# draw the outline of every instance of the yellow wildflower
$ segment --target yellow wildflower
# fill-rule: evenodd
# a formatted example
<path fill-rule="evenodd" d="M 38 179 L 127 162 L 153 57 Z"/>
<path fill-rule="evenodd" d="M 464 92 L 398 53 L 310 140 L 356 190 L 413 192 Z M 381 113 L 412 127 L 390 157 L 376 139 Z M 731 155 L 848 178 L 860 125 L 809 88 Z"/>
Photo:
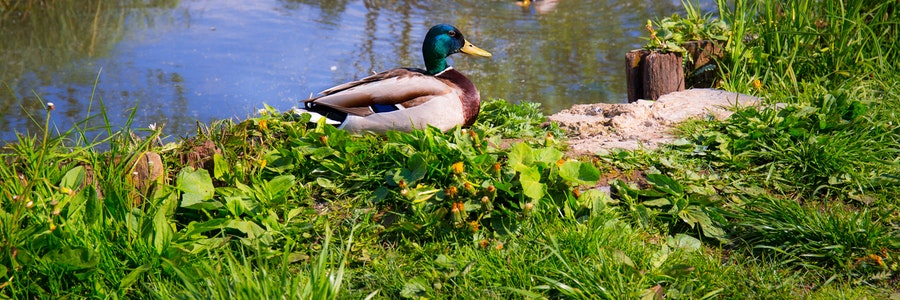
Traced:
<path fill-rule="evenodd" d="M 449 186 L 445 191 L 446 195 L 450 198 L 455 198 L 458 193 L 458 189 L 454 186 Z"/>
<path fill-rule="evenodd" d="M 462 174 L 464 171 L 464 163 L 462 162 L 456 162 L 458 163 L 454 163 L 451 167 L 452 172 L 455 174 Z"/>
<path fill-rule="evenodd" d="M 473 232 L 477 232 L 479 229 L 480 224 L 476 221 L 470 221 L 469 223 L 469 227 Z"/>
<path fill-rule="evenodd" d="M 267 120 L 263 119 L 260 119 L 258 125 L 260 130 L 264 131 L 268 129 Z"/>
<path fill-rule="evenodd" d="M 759 79 L 754 79 L 752 82 L 752 86 L 757 90 L 761 90 L 763 85 Z"/>

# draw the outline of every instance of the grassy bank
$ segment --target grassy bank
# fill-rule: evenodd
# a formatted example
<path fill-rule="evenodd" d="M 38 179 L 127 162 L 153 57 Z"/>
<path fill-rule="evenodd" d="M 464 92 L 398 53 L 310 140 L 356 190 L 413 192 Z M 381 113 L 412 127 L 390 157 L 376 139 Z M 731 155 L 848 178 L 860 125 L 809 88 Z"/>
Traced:
<path fill-rule="evenodd" d="M 159 128 L 111 131 L 105 141 L 86 142 L 78 128 L 57 136 L 45 131 L 4 146 L 0 172 L 0 296 L 12 298 L 302 298 L 601 298 L 605 299 L 732 298 L 900 298 L 900 194 L 898 106 L 900 102 L 897 2 L 795 1 L 789 4 L 736 1 L 719 12 L 729 29 L 724 41 L 726 57 L 721 63 L 720 87 L 766 98 L 763 108 L 742 108 L 724 122 L 694 120 L 679 127 L 683 140 L 657 150 L 608 151 L 587 157 L 565 157 L 565 133 L 552 126 L 540 126 L 544 119 L 536 105 L 489 101 L 473 128 L 442 133 L 435 130 L 356 136 L 323 124 L 307 128 L 305 119 L 266 109 L 243 122 L 222 121 L 200 127 L 194 138 L 161 145 Z M 52 122 L 54 111 L 48 108 L 45 121 Z"/>

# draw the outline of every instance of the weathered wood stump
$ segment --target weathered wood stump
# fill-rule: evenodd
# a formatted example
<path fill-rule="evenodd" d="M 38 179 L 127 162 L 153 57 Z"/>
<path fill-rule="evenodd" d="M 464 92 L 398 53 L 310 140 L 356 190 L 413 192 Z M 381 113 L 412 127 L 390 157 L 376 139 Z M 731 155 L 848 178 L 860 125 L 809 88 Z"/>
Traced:
<path fill-rule="evenodd" d="M 128 169 L 130 171 L 125 174 L 125 179 L 134 189 L 130 191 L 129 196 L 132 200 L 133 207 L 137 207 L 141 205 L 143 199 L 149 197 L 149 193 L 151 189 L 164 180 L 164 165 L 159 154 L 147 151 L 139 154 L 137 156 Z"/>
<path fill-rule="evenodd" d="M 628 102 L 633 102 L 639 99 L 658 100 L 659 96 L 673 92 L 684 90 L 685 84 L 684 70 L 682 64 L 683 59 L 681 53 L 670 52 L 666 53 L 644 50 L 633 50 L 626 53 L 626 70 L 628 98 Z"/>
<path fill-rule="evenodd" d="M 686 85 L 690 88 L 710 88 L 715 86 L 719 71 L 717 61 L 724 57 L 724 52 L 717 42 L 706 40 L 700 41 L 692 41 L 684 43 L 683 47 L 686 51 L 686 55 L 690 58 L 685 62 L 685 69 L 688 74 L 686 81 Z"/>
<path fill-rule="evenodd" d="M 627 94 L 628 102 L 633 102 L 644 96 L 642 69 L 644 63 L 644 59 L 651 51 L 638 49 L 639 50 L 632 50 L 626 53 L 626 70 Z"/>

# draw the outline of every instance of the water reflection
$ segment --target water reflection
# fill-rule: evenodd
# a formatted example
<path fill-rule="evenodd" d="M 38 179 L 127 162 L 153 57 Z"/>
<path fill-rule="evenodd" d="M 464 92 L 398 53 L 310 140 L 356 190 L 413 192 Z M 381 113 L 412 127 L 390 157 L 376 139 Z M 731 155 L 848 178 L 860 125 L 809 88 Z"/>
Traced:
<path fill-rule="evenodd" d="M 0 3 L 0 88 L 0 140 L 12 140 L 15 133 L 32 133 L 40 132 L 43 122 L 45 102 L 54 102 L 58 110 L 54 114 L 55 131 L 67 131 L 79 121 L 87 119 L 91 111 L 96 113 L 101 103 L 91 101 L 90 95 L 98 70 L 96 61 L 114 55 L 113 50 L 130 31 L 139 29 L 159 11 L 168 11 L 176 7 L 178 2 L 173 0 L 141 1 L 113 1 L 91 0 L 87 1 L 60 1 L 50 4 L 38 1 L 9 1 Z M 96 118 L 91 122 L 79 124 L 80 127 L 95 127 L 104 123 Z M 142 10 L 122 10 L 123 6 L 138 7 Z"/>
<path fill-rule="evenodd" d="M 53 121 L 64 131 L 91 113 L 96 113 L 102 103 L 113 126 L 123 126 L 130 117 L 130 109 L 137 106 L 133 119 L 135 126 L 164 123 L 168 135 L 189 135 L 196 123 L 232 117 L 244 118 L 264 103 L 286 110 L 302 99 L 334 85 L 394 67 L 423 67 L 420 45 L 428 28 L 437 23 L 452 23 L 461 29 L 470 41 L 494 54 L 493 60 L 452 57 L 452 64 L 476 83 L 484 98 L 542 102 L 547 112 L 554 112 L 576 103 L 624 101 L 625 87 L 622 69 L 624 52 L 641 45 L 642 25 L 648 19 L 665 16 L 680 10 L 679 1 L 621 0 L 605 1 L 541 0 L 524 7 L 513 0 L 494 1 L 314 0 L 209 1 L 201 0 L 119 1 L 115 4 L 95 0 L 82 2 L 68 14 L 55 13 L 16 22 L 6 15 L 0 24 L 0 79 L 4 83 L 0 92 L 0 139 L 12 140 L 14 131 L 39 132 L 26 115 L 42 118 L 43 102 L 56 102 L 62 116 L 54 116 Z M 92 125 L 103 124 L 98 117 Z M 93 88 L 99 71 L 99 83 Z"/>

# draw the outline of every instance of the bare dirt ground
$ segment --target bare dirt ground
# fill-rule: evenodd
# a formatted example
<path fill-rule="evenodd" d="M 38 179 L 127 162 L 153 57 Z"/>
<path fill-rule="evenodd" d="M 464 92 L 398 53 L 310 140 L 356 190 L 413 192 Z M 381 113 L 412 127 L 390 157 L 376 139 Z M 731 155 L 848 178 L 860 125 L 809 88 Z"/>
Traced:
<path fill-rule="evenodd" d="M 713 89 L 692 89 L 664 95 L 657 101 L 640 100 L 634 103 L 608 104 L 602 103 L 577 105 L 550 116 L 548 120 L 558 123 L 560 127 L 567 130 L 569 137 L 568 155 L 573 156 L 590 155 L 595 154 L 600 150 L 617 148 L 629 150 L 641 148 L 654 148 L 662 144 L 673 141 L 674 137 L 671 133 L 675 125 L 690 118 L 712 118 L 723 119 L 730 116 L 734 107 L 754 106 L 759 104 L 759 99 L 753 96 Z"/>

